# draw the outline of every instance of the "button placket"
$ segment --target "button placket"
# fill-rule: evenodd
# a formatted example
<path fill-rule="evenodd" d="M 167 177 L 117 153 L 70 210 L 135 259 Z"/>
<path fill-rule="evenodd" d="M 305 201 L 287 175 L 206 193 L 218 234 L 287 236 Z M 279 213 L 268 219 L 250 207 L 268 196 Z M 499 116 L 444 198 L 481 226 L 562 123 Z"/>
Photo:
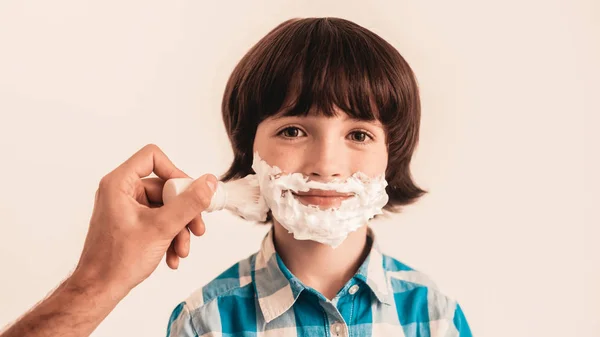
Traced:
<path fill-rule="evenodd" d="M 335 306 L 332 302 L 321 301 L 321 309 L 322 309 L 326 319 L 330 322 L 329 327 L 330 331 L 330 335 L 334 337 L 348 337 L 348 330 L 345 325 L 344 319 L 339 312 Z"/>
<path fill-rule="evenodd" d="M 338 337 L 346 336 L 346 334 L 344 332 L 344 328 L 342 323 L 338 322 L 337 322 L 331 325 L 331 331 L 333 336 Z"/>

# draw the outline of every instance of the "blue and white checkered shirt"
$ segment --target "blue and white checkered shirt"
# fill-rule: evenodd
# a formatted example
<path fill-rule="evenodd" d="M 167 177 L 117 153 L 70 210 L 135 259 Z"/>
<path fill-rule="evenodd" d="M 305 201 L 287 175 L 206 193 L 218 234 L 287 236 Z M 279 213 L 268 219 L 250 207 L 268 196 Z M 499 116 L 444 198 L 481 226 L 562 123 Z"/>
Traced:
<path fill-rule="evenodd" d="M 355 275 L 342 289 L 333 300 L 329 300 L 313 289 L 302 284 L 286 267 L 274 249 L 272 230 L 265 236 L 260 251 L 234 265 L 208 284 L 195 292 L 172 311 L 167 330 L 167 337 L 209 337 L 326 336 L 382 336 L 431 337 L 472 336 L 468 323 L 458 303 L 440 292 L 425 275 L 380 252 L 373 233 L 369 228 L 372 247 L 368 256 Z"/>

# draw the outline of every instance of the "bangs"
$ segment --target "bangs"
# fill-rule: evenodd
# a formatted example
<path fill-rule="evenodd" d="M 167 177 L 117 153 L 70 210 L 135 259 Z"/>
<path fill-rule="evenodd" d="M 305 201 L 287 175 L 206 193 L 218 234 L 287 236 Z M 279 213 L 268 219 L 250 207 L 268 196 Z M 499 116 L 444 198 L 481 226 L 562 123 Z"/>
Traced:
<path fill-rule="evenodd" d="M 326 18 L 299 25 L 288 25 L 284 32 L 277 28 L 269 34 L 277 34 L 277 39 L 270 40 L 270 44 L 262 47 L 260 55 L 255 55 L 255 73 L 246 78 L 247 92 L 251 92 L 252 97 L 247 97 L 250 109 L 243 112 L 257 116 L 259 122 L 273 115 L 292 116 L 304 116 L 312 114 L 335 116 L 337 107 L 353 118 L 367 121 L 380 120 L 384 125 L 396 122 L 399 115 L 401 98 L 392 80 L 398 71 L 393 65 L 393 55 L 389 55 L 389 47 L 384 46 L 385 42 L 366 35 L 356 36 L 356 29 L 352 23 L 343 21 L 334 25 Z"/>

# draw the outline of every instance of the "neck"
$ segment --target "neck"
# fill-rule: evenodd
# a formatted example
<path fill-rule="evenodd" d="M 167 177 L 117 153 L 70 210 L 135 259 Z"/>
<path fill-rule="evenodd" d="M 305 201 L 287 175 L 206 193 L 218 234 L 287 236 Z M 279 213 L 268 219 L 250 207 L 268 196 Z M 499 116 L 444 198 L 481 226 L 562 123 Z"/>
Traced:
<path fill-rule="evenodd" d="M 367 242 L 367 224 L 354 232 L 350 233 L 341 245 L 334 249 L 327 245 L 308 240 L 297 240 L 274 219 L 274 244 L 277 252 L 286 266 L 303 284 L 316 290 L 329 299 L 333 299 L 339 291 L 354 275 L 369 253 L 370 248 Z"/>

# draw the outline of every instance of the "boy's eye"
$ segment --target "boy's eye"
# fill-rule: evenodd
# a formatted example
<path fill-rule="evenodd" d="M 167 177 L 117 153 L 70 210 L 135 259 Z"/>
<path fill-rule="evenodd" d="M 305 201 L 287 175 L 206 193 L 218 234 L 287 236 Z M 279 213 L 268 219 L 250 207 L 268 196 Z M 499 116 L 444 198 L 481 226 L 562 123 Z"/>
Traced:
<path fill-rule="evenodd" d="M 369 136 L 367 133 L 360 131 L 355 131 L 351 133 L 351 138 L 353 141 L 360 142 L 365 142 Z"/>
<path fill-rule="evenodd" d="M 294 138 L 299 137 L 302 132 L 299 128 L 295 127 L 288 127 L 282 130 L 281 130 L 279 134 L 287 138 Z"/>

